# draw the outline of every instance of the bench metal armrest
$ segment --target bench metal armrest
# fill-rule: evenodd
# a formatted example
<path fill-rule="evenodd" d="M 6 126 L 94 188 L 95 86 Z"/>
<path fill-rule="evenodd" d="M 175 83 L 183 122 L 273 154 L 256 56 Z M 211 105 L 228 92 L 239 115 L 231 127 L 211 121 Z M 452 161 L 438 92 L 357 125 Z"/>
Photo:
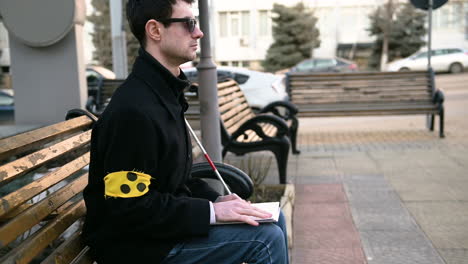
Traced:
<path fill-rule="evenodd" d="M 445 97 L 442 91 L 440 90 L 436 90 L 433 96 L 433 102 L 440 105 L 443 104 Z"/>
<path fill-rule="evenodd" d="M 214 162 L 215 165 L 223 179 L 229 187 L 232 192 L 235 193 L 244 199 L 248 199 L 252 195 L 253 191 L 253 182 L 247 174 L 241 170 L 231 165 L 217 162 Z M 205 178 L 217 180 L 217 176 L 213 172 L 211 166 L 206 162 L 192 164 L 191 176 L 195 178 Z"/>
<path fill-rule="evenodd" d="M 298 107 L 292 103 L 287 101 L 276 101 L 269 104 L 262 109 L 261 108 L 260 113 L 266 113 L 270 112 L 279 117 L 285 120 L 288 120 L 294 118 L 294 117 L 298 112 Z M 287 111 L 285 111 L 285 115 L 281 114 L 280 109 L 283 108 Z"/>
<path fill-rule="evenodd" d="M 259 137 L 264 138 L 270 138 L 263 131 L 263 130 L 259 123 L 267 123 L 272 125 L 277 128 L 277 136 L 280 137 L 286 135 L 288 132 L 288 126 L 284 120 L 274 115 L 268 114 L 260 114 L 247 121 L 240 126 L 238 130 L 231 135 L 230 141 L 234 141 L 241 135 L 245 136 L 245 132 L 249 130 L 253 130 Z"/>

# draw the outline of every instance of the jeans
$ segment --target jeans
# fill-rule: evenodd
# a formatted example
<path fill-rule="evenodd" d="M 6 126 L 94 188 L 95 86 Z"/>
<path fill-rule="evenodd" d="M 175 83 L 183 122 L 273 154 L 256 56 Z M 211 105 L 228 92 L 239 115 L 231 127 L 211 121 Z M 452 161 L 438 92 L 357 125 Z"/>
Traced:
<path fill-rule="evenodd" d="M 244 224 L 220 225 L 212 226 L 207 237 L 196 237 L 178 244 L 172 249 L 162 263 L 165 264 L 188 264 L 190 263 L 217 264 L 221 263 L 226 264 L 240 264 L 244 262 L 251 264 L 289 264 L 286 227 L 284 215 L 281 213 L 278 223 L 263 223 L 256 227 Z"/>

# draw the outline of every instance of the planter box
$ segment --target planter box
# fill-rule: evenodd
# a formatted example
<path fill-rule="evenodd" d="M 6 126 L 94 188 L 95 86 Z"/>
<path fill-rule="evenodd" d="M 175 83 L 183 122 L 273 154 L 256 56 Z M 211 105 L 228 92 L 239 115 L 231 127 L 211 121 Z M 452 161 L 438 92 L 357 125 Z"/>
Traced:
<path fill-rule="evenodd" d="M 286 220 L 287 233 L 288 237 L 288 245 L 289 249 L 293 249 L 293 218 L 292 220 L 293 215 L 295 196 L 295 189 L 293 184 L 279 184 L 275 185 L 263 185 L 262 188 L 266 188 L 266 192 L 270 191 L 274 193 L 278 192 L 282 190 L 282 195 L 276 199 L 269 197 L 268 201 L 264 201 L 267 202 L 276 201 L 280 200 L 280 205 Z M 255 201 L 258 202 L 263 202 L 261 201 Z M 268 196 L 270 195 L 265 195 Z"/>

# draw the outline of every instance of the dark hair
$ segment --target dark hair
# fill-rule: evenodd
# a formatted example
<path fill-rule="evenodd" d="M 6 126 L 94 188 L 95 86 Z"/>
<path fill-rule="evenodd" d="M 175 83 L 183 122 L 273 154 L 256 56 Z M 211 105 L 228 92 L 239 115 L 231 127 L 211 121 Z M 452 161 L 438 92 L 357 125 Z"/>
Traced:
<path fill-rule="evenodd" d="M 159 20 L 170 18 L 172 15 L 173 10 L 172 7 L 174 5 L 179 1 L 183 1 L 191 4 L 196 0 L 128 0 L 126 8 L 127 19 L 131 30 L 133 34 L 137 39 L 140 43 L 141 46 L 145 47 L 145 26 L 148 20 L 152 19 Z M 166 28 L 169 24 L 162 23 Z"/>

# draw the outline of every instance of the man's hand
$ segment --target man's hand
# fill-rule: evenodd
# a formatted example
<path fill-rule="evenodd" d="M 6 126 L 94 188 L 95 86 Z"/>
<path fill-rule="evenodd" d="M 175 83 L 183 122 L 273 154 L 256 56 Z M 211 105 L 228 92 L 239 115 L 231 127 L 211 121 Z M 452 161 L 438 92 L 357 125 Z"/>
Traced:
<path fill-rule="evenodd" d="M 239 221 L 255 226 L 260 224 L 251 217 L 266 218 L 271 217 L 271 214 L 253 206 L 248 202 L 242 199 L 235 194 L 225 196 L 220 196 L 213 205 L 215 212 L 216 220 L 220 222 Z"/>

